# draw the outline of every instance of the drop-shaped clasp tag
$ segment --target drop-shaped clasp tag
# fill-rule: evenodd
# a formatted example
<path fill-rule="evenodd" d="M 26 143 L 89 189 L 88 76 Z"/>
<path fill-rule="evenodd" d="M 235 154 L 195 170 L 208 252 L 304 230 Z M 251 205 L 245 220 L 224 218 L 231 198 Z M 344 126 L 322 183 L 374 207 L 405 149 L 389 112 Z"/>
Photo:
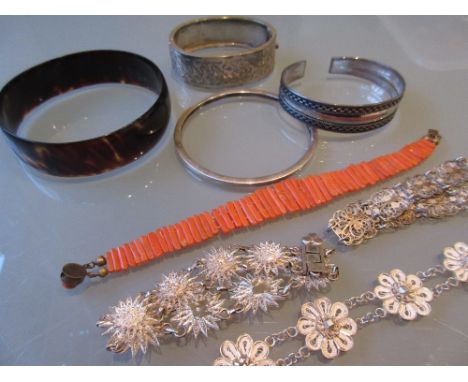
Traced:
<path fill-rule="evenodd" d="M 103 277 L 107 276 L 108 272 L 107 268 L 103 267 L 106 265 L 106 259 L 102 256 L 100 256 L 94 261 L 83 265 L 75 263 L 68 263 L 63 266 L 60 276 L 63 286 L 68 289 L 71 289 L 82 283 L 86 277 Z M 102 267 L 96 272 L 90 272 L 89 270 L 96 267 Z"/>
<path fill-rule="evenodd" d="M 83 282 L 87 275 L 87 270 L 85 266 L 79 264 L 73 263 L 69 263 L 64 265 L 60 276 L 63 286 L 68 289 L 74 288 L 78 285 Z"/>

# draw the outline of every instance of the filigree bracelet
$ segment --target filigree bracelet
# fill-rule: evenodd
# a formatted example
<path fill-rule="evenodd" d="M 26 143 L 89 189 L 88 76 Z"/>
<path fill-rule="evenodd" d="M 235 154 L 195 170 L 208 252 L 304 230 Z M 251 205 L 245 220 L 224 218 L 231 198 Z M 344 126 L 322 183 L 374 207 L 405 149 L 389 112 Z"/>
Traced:
<path fill-rule="evenodd" d="M 159 346 L 163 338 L 171 337 L 197 337 L 201 334 L 207 336 L 209 330 L 218 330 L 221 322 L 231 319 L 238 315 L 250 312 L 254 314 L 259 310 L 266 311 L 271 307 L 278 307 L 278 301 L 287 298 L 300 289 L 308 290 L 325 288 L 329 283 L 338 277 L 338 268 L 327 259 L 335 251 L 324 248 L 322 240 L 314 233 L 303 238 L 303 247 L 283 247 L 278 244 L 268 242 L 253 246 L 214 249 L 206 256 L 198 260 L 190 267 L 178 273 L 170 273 L 153 289 L 139 295 L 134 299 L 128 298 L 112 308 L 110 313 L 103 316 L 97 325 L 107 329 L 103 334 L 111 336 L 106 349 L 115 352 L 123 352 L 130 350 L 133 356 L 141 350 L 144 354 L 150 345 Z"/>
<path fill-rule="evenodd" d="M 368 291 L 356 297 L 352 297 L 340 302 L 332 302 L 325 296 L 302 305 L 300 318 L 295 326 L 291 326 L 280 332 L 268 336 L 262 341 L 254 341 L 249 334 L 240 335 L 236 343 L 225 341 L 220 348 L 220 357 L 214 361 L 214 365 L 232 366 L 249 365 L 270 365 L 287 366 L 295 364 L 309 357 L 315 352 L 320 352 L 326 359 L 332 359 L 352 349 L 354 342 L 353 336 L 365 326 L 393 315 L 405 320 L 413 320 L 420 316 L 428 316 L 431 312 L 431 301 L 443 293 L 468 281 L 468 245 L 459 241 L 452 247 L 445 248 L 443 265 L 438 265 L 425 271 L 407 275 L 398 269 L 378 275 L 378 284 L 373 291 Z M 287 340 L 299 336 L 304 336 L 304 345 L 296 351 L 274 361 L 269 358 L 270 349 Z M 380 306 L 358 318 L 349 318 L 349 311 L 358 306 L 366 305 L 377 302 Z M 431 288 L 422 283 L 435 277 L 445 275 L 448 271 L 453 274 Z"/>
<path fill-rule="evenodd" d="M 343 209 L 336 211 L 329 221 L 328 226 L 345 245 L 357 245 L 376 236 L 379 231 L 398 228 L 413 223 L 416 219 L 427 218 L 434 219 L 455 215 L 468 209 L 468 163 L 466 158 L 461 157 L 454 160 L 447 161 L 421 175 L 412 176 L 390 188 L 386 188 L 372 195 L 369 200 L 349 204 Z"/>

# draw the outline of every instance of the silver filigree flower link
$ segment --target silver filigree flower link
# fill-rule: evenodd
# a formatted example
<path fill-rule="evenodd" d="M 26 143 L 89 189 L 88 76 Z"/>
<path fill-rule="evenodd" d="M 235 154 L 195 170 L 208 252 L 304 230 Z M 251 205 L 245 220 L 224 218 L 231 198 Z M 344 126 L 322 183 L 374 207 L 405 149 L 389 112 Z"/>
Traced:
<path fill-rule="evenodd" d="M 329 226 L 342 242 L 347 245 L 358 245 L 367 240 L 376 236 L 378 232 L 377 223 L 366 211 L 360 203 L 353 203 L 345 207 L 345 209 L 336 211 L 329 221 Z"/>
<path fill-rule="evenodd" d="M 248 268 L 256 275 L 262 274 L 266 276 L 271 275 L 278 275 L 280 271 L 284 271 L 289 263 L 289 257 L 286 250 L 276 243 L 265 242 L 253 247 L 254 248 L 250 249 L 245 257 Z"/>
<path fill-rule="evenodd" d="M 377 235 L 378 231 L 386 229 L 393 229 L 413 223 L 417 218 L 439 218 L 452 216 L 468 209 L 468 185 L 464 184 L 468 179 L 468 166 L 465 158 L 460 158 L 445 162 L 422 175 L 413 176 L 391 188 L 384 189 L 372 195 L 368 201 L 349 204 L 345 209 L 336 211 L 329 221 L 329 227 L 345 245 L 359 245 L 364 241 Z"/>
<path fill-rule="evenodd" d="M 445 258 L 443 263 L 445 268 L 450 271 L 453 272 L 456 279 L 462 282 L 468 282 L 468 245 L 463 242 L 456 242 L 453 247 L 449 247 L 445 248 L 443 252 Z"/>
<path fill-rule="evenodd" d="M 175 311 L 171 321 L 178 329 L 182 329 L 184 334 L 192 334 L 196 339 L 200 334 L 200 333 L 206 337 L 208 334 L 208 330 L 219 330 L 218 322 L 223 319 L 225 310 L 223 306 L 224 300 L 218 295 L 207 295 L 194 300 L 180 305 Z"/>
<path fill-rule="evenodd" d="M 201 292 L 201 285 L 195 282 L 195 278 L 191 277 L 189 273 L 183 274 L 172 272 L 163 276 L 163 281 L 158 284 L 154 291 L 154 294 L 159 304 L 161 310 L 171 311 L 180 305 L 195 299 Z"/>
<path fill-rule="evenodd" d="M 154 304 L 150 303 L 148 299 L 141 294 L 134 299 L 128 298 L 117 305 L 111 308 L 112 312 L 103 316 L 97 324 L 97 326 L 107 329 L 101 335 L 110 335 L 111 337 L 108 342 L 107 349 L 118 353 L 127 351 L 130 348 L 133 358 L 140 350 L 145 354 L 149 345 L 159 346 L 159 342 L 158 338 L 164 335 L 164 325 L 154 312 Z"/>
<path fill-rule="evenodd" d="M 305 336 L 305 343 L 308 349 L 314 351 L 321 350 L 323 356 L 329 359 L 337 357 L 341 351 L 350 351 L 354 343 L 352 337 L 357 331 L 357 324 L 352 318 L 348 317 L 348 309 L 344 303 L 340 302 L 332 303 L 327 297 L 317 298 L 314 302 L 309 302 L 304 304 L 301 309 L 301 317 L 297 323 L 297 328 L 299 332 Z"/>
<path fill-rule="evenodd" d="M 232 341 L 227 340 L 223 342 L 220 348 L 220 357 L 215 360 L 214 366 L 274 366 L 275 362 L 268 358 L 269 352 L 269 347 L 264 341 L 256 341 L 254 342 L 251 336 L 247 334 L 242 334 L 237 340 L 235 345 Z"/>
<path fill-rule="evenodd" d="M 241 312 L 246 312 L 251 311 L 255 314 L 259 308 L 266 313 L 269 306 L 279 307 L 277 301 L 282 299 L 280 292 L 280 288 L 283 280 L 270 277 L 259 276 L 261 277 L 252 277 L 242 278 L 233 288 L 231 292 L 231 299 L 235 301 Z"/>
<path fill-rule="evenodd" d="M 453 186 L 457 186 L 468 181 L 468 160 L 464 157 L 459 157 L 459 158 L 445 162 L 434 169 L 427 172 L 424 174 L 432 179 L 443 188 L 445 188 Z"/>
<path fill-rule="evenodd" d="M 286 298 L 299 288 L 311 289 L 326 286 L 329 280 L 337 279 L 338 271 L 336 265 L 329 263 L 328 258 L 332 251 L 323 247 L 323 242 L 312 234 L 302 241 L 304 246 L 287 248 L 268 242 L 253 246 L 241 246 L 230 248 L 217 248 L 212 250 L 203 258 L 195 260 L 191 266 L 182 271 L 169 273 L 151 290 L 133 300 L 129 299 L 120 303 L 113 313 L 105 316 L 97 325 L 108 329 L 104 334 L 112 334 L 108 350 L 119 352 L 131 349 L 133 354 L 141 350 L 145 352 L 150 344 L 157 345 L 160 336 L 189 337 L 207 336 L 208 332 L 218 330 L 222 321 L 233 319 L 235 315 L 250 312 L 266 311 L 272 307 L 278 307 L 278 302 Z M 315 238 L 312 243 L 310 238 Z"/>
<path fill-rule="evenodd" d="M 403 184 L 404 189 L 410 197 L 412 199 L 430 198 L 431 197 L 444 191 L 442 187 L 441 187 L 440 183 L 436 182 L 433 178 L 426 175 L 416 175 L 406 180 Z"/>
<path fill-rule="evenodd" d="M 240 261 L 237 255 L 237 250 L 231 250 L 224 248 L 215 248 L 203 259 L 201 261 L 204 266 L 202 273 L 207 283 L 212 284 L 216 284 L 223 287 L 230 286 L 233 279 L 237 278 L 243 269 Z"/>
<path fill-rule="evenodd" d="M 388 273 L 381 273 L 378 277 L 379 285 L 375 287 L 374 292 L 379 299 L 383 301 L 383 306 L 384 310 L 391 314 L 397 314 L 405 320 L 412 320 L 416 319 L 418 315 L 425 316 L 429 315 L 431 311 L 431 307 L 429 303 L 433 298 L 433 292 L 428 288 L 423 286 L 421 279 L 414 275 L 407 275 L 397 268 Z"/>

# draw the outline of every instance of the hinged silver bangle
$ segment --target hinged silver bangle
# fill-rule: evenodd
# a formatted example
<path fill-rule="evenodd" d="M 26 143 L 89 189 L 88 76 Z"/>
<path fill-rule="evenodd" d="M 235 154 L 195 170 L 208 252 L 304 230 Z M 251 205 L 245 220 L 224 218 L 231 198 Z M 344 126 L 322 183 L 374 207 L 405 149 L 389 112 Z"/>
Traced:
<path fill-rule="evenodd" d="M 273 71 L 276 45 L 276 31 L 272 26 L 262 21 L 243 17 L 212 17 L 207 18 L 191 20 L 176 27 L 170 35 L 170 53 L 173 69 L 176 75 L 191 85 L 204 88 L 217 88 L 238 86 L 258 81 L 269 75 Z M 200 50 L 210 48 L 245 48 L 235 53 L 212 55 L 202 54 Z"/>
<path fill-rule="evenodd" d="M 301 121 L 321 129 L 342 133 L 356 133 L 370 131 L 383 126 L 392 120 L 405 91 L 405 82 L 402 76 L 395 70 L 389 67 L 373 61 L 357 57 L 336 57 L 331 59 L 329 73 L 349 75 L 369 80 L 388 94 L 390 98 L 382 102 L 360 105 L 343 105 L 320 102 L 304 97 L 290 86 L 293 82 L 302 78 L 305 73 L 306 61 L 301 61 L 288 66 L 282 71 L 279 99 L 282 106 L 289 114 Z"/>

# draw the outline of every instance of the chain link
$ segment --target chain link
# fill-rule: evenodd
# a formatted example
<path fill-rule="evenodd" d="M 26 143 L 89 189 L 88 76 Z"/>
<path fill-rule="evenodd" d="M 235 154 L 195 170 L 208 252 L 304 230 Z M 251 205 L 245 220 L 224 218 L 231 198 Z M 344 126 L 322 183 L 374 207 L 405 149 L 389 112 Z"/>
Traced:
<path fill-rule="evenodd" d="M 379 307 L 372 312 L 368 312 L 363 316 L 356 319 L 356 323 L 357 323 L 359 327 L 363 327 L 371 323 L 377 322 L 386 317 L 387 313 L 384 309 Z"/>
<path fill-rule="evenodd" d="M 297 352 L 294 352 L 289 354 L 284 358 L 280 358 L 276 361 L 276 365 L 281 366 L 290 366 L 299 362 L 311 356 L 312 352 L 305 346 L 300 347 Z"/>
<path fill-rule="evenodd" d="M 436 266 L 428 268 L 426 271 L 418 271 L 415 275 L 421 279 L 421 281 L 425 281 L 429 279 L 433 278 L 439 275 L 441 275 L 445 273 L 445 269 L 442 265 L 438 265 Z"/>
<path fill-rule="evenodd" d="M 449 277 L 447 280 L 441 283 L 435 285 L 432 289 L 435 298 L 439 297 L 441 294 L 451 289 L 460 285 L 460 281 L 454 277 Z"/>
<path fill-rule="evenodd" d="M 293 326 L 292 326 L 285 329 L 280 332 L 267 336 L 264 340 L 270 347 L 273 347 L 277 345 L 282 343 L 290 338 L 293 338 L 297 336 L 299 332 L 298 333 L 297 327 Z"/>
<path fill-rule="evenodd" d="M 344 302 L 349 309 L 352 309 L 359 306 L 365 305 L 377 299 L 376 294 L 371 291 L 368 291 L 363 293 L 359 296 L 354 296 L 344 300 Z"/>

